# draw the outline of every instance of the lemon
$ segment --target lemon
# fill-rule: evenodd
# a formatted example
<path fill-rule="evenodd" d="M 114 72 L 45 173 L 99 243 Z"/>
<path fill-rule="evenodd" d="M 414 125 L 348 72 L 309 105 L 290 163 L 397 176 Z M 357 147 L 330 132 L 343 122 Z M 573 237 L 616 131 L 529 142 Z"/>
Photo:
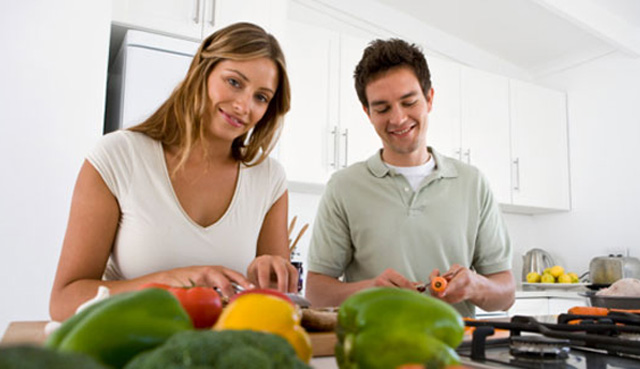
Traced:
<path fill-rule="evenodd" d="M 571 283 L 579 283 L 579 278 L 577 274 L 572 272 L 566 274 L 571 277 Z"/>
<path fill-rule="evenodd" d="M 538 273 L 534 271 L 529 273 L 526 276 L 526 281 L 529 283 L 539 283 L 541 280 L 541 275 Z"/>
<path fill-rule="evenodd" d="M 567 284 L 572 283 L 572 277 L 567 274 L 561 274 L 558 278 L 558 283 L 565 283 Z"/>
<path fill-rule="evenodd" d="M 547 267 L 549 268 L 545 268 L 543 271 L 543 275 L 546 274 L 550 274 L 551 267 Z"/>
<path fill-rule="evenodd" d="M 550 273 L 553 277 L 557 278 L 561 275 L 564 274 L 564 268 L 558 265 L 555 266 L 554 266 L 550 269 Z"/>
<path fill-rule="evenodd" d="M 555 278 L 552 274 L 548 273 L 544 273 L 541 277 L 541 282 L 544 283 L 556 283 Z"/>

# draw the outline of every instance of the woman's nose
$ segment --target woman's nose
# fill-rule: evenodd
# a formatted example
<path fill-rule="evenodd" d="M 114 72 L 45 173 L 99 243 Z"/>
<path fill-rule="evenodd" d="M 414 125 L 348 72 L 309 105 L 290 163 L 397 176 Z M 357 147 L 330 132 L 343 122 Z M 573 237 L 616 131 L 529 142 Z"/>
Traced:
<path fill-rule="evenodd" d="M 250 108 L 251 100 L 251 94 L 246 92 L 242 92 L 237 95 L 234 101 L 233 106 L 234 109 L 237 114 L 245 115 L 249 112 Z"/>

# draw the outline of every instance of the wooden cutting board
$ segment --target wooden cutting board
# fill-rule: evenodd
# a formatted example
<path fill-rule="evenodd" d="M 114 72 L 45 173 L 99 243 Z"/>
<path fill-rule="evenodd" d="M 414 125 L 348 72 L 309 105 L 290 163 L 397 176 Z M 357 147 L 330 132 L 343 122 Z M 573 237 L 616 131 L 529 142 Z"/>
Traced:
<path fill-rule="evenodd" d="M 46 337 L 44 333 L 44 328 L 47 323 L 46 321 L 17 321 L 10 323 L 0 343 L 1 345 L 22 344 L 41 344 L 45 341 Z M 309 334 L 311 339 L 313 354 L 314 357 L 333 356 L 334 352 L 334 347 L 337 340 L 336 336 L 334 332 L 313 332 Z"/>

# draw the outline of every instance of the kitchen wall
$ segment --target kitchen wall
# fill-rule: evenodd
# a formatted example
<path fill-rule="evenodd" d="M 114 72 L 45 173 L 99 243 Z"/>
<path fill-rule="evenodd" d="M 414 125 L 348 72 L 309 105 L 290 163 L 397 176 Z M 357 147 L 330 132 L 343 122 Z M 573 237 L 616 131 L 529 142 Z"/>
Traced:
<path fill-rule="evenodd" d="M 38 0 L 4 1 L 0 3 L 0 99 L 0 157 L 2 161 L 0 187 L 0 302 L 0 337 L 9 321 L 17 320 L 48 320 L 48 300 L 65 229 L 75 179 L 86 153 L 100 136 L 102 131 L 103 113 L 111 5 L 109 0 L 88 1 L 82 0 Z"/>

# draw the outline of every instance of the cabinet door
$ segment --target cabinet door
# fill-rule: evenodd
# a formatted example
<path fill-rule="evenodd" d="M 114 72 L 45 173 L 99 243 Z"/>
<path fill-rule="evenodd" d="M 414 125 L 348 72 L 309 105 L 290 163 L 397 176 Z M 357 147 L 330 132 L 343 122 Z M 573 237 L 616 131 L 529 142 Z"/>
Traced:
<path fill-rule="evenodd" d="M 460 103 L 460 66 L 455 63 L 431 56 L 427 56 L 427 60 L 431 74 L 432 86 L 434 90 L 434 95 L 432 107 L 429 117 L 427 140 L 427 144 L 442 154 L 461 160 Z"/>
<path fill-rule="evenodd" d="M 511 203 L 510 141 L 509 122 L 509 80 L 505 77 L 466 67 L 461 68 L 461 84 L 462 160 L 479 168 L 489 181 L 493 192 L 499 203 Z"/>
<path fill-rule="evenodd" d="M 289 181 L 295 181 L 317 183 L 325 183 L 337 163 L 338 118 L 337 109 L 332 102 L 337 91 L 336 54 L 339 40 L 337 34 L 325 29 L 290 20 L 287 24 L 287 32 L 282 41 L 284 51 L 287 57 L 288 72 L 292 91 L 291 109 L 285 118 L 285 123 L 279 145 L 279 160 L 284 165 Z"/>
<path fill-rule="evenodd" d="M 589 306 L 587 299 L 579 296 L 574 297 L 576 298 L 570 297 L 565 298 L 561 297 L 553 297 L 549 299 L 549 314 L 555 315 L 563 313 L 567 313 L 569 309 L 579 306 Z"/>
<path fill-rule="evenodd" d="M 264 28 L 269 32 L 273 32 L 272 28 L 273 26 L 272 18 L 275 17 L 275 13 L 286 13 L 286 9 L 285 0 L 272 0 L 268 1 L 258 0 L 200 0 L 204 1 L 203 20 L 203 38 L 219 29 L 236 22 L 249 22 L 254 23 Z"/>
<path fill-rule="evenodd" d="M 114 22 L 139 28 L 152 30 L 197 39 L 201 39 L 202 25 L 202 0 L 112 0 L 112 19 Z"/>
<path fill-rule="evenodd" d="M 524 82 L 511 80 L 511 90 L 512 153 L 514 178 L 513 205 L 528 206 L 548 209 L 569 210 L 570 206 L 567 129 L 566 110 L 566 98 L 564 93 L 551 90 Z"/>
<path fill-rule="evenodd" d="M 369 42 L 376 37 L 354 36 L 342 34 L 340 38 L 340 67 L 339 74 L 340 86 L 338 103 L 339 107 L 341 133 L 340 162 L 339 167 L 343 168 L 353 163 L 366 160 L 382 147 L 381 141 L 364 110 L 362 105 L 357 96 L 353 75 L 356 65 L 360 61 L 363 52 Z"/>

